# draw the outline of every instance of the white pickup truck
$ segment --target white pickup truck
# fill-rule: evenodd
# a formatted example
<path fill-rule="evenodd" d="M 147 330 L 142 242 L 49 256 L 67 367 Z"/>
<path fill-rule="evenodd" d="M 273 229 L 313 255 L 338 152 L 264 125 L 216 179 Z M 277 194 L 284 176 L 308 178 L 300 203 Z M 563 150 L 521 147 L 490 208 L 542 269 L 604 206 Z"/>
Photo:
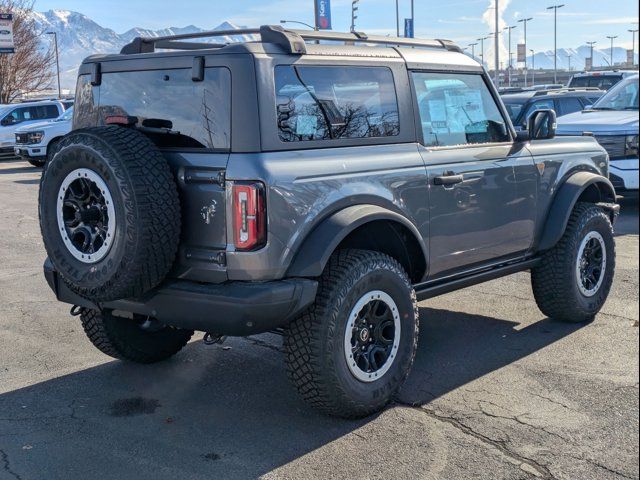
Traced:
<path fill-rule="evenodd" d="M 72 126 L 73 112 L 72 106 L 56 119 L 28 125 L 17 129 L 15 133 L 15 145 L 14 149 L 15 155 L 20 157 L 37 167 L 43 167 L 46 163 L 48 157 L 54 149 L 58 141 L 71 130 Z"/>

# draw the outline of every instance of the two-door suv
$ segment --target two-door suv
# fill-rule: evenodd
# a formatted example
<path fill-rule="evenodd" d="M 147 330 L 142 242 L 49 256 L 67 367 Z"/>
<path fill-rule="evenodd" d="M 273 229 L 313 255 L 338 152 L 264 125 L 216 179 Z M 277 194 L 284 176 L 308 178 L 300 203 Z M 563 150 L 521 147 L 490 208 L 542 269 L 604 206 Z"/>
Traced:
<path fill-rule="evenodd" d="M 490 79 L 481 66 L 449 41 L 378 37 L 365 34 L 284 30 L 280 25 L 250 29 L 135 40 L 118 55 L 92 56 L 84 61 L 79 71 L 73 129 L 59 144 L 42 178 L 39 204 L 41 228 L 47 252 L 44 275 L 59 300 L 71 304 L 93 345 L 112 357 L 143 363 L 160 361 L 178 352 L 199 329 L 208 341 L 272 331 L 283 333 L 288 375 L 304 399 L 327 414 L 356 418 L 382 409 L 406 379 L 417 351 L 419 300 L 517 272 L 530 269 L 535 297 L 544 315 L 563 321 L 590 321 L 606 301 L 616 265 L 612 224 L 618 211 L 614 189 L 607 178 L 608 156 L 592 137 L 554 138 L 556 116 L 552 110 L 536 111 L 528 121 L 528 131 L 516 133 Z M 254 40 L 225 44 L 192 40 L 242 34 Z"/>

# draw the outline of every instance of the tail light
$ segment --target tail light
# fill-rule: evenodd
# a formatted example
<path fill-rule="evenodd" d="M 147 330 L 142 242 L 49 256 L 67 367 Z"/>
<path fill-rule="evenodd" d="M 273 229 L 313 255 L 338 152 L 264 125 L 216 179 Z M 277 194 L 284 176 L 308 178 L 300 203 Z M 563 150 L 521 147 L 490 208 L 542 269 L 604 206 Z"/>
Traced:
<path fill-rule="evenodd" d="M 248 183 L 234 183 L 232 188 L 234 243 L 236 249 L 245 251 L 250 250 L 255 250 L 263 246 L 266 242 L 266 216 L 265 193 L 263 184 L 256 182 Z"/>

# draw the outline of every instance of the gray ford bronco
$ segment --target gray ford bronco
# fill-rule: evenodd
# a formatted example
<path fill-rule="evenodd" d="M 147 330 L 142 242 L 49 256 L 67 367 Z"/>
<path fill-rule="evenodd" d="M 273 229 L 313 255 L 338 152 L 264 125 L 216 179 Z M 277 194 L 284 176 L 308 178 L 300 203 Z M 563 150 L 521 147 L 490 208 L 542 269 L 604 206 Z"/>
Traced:
<path fill-rule="evenodd" d="M 79 70 L 73 130 L 60 143 L 42 177 L 39 202 L 40 224 L 48 257 L 44 266 L 46 279 L 59 300 L 72 305 L 93 345 L 112 357 L 143 363 L 161 361 L 178 352 L 198 329 L 208 342 L 272 331 L 282 333 L 289 377 L 304 399 L 325 413 L 354 419 L 382 409 L 407 378 L 417 350 L 419 300 L 529 269 L 536 301 L 544 314 L 559 321 L 582 322 L 592 320 L 607 298 L 614 274 L 615 254 L 612 226 L 619 209 L 608 175 L 608 156 L 592 137 L 555 137 L 555 112 L 539 110 L 529 119 L 527 131 L 516 132 L 488 75 L 479 64 L 448 41 L 378 37 L 365 34 L 287 30 L 275 25 L 252 29 L 133 40 L 119 54 L 87 57 Z M 242 34 L 245 41 L 226 43 L 197 42 L 197 37 L 219 37 Z"/>

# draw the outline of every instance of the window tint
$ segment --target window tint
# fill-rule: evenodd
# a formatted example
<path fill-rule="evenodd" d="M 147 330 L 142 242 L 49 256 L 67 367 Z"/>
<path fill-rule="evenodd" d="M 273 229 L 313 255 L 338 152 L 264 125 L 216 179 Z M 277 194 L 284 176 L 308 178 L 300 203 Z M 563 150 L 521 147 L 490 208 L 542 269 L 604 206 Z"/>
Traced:
<path fill-rule="evenodd" d="M 581 103 L 579 98 L 575 97 L 568 97 L 559 99 L 560 103 L 560 115 L 564 115 L 580 111 L 583 109 L 582 103 Z"/>
<path fill-rule="evenodd" d="M 445 146 L 502 142 L 511 140 L 506 125 L 494 99 L 480 74 L 458 74 L 413 72 L 413 74 L 425 146 Z"/>
<path fill-rule="evenodd" d="M 399 134 L 399 120 L 398 107 L 392 73 L 387 67 L 330 67 L 278 66 L 275 70 L 277 120 L 280 139 L 285 142 L 394 136 Z"/>
<path fill-rule="evenodd" d="M 523 124 L 526 124 L 529 118 L 534 112 L 539 110 L 550 109 L 555 110 L 555 105 L 553 99 L 546 99 L 544 100 L 539 100 L 533 103 L 529 106 L 525 115 L 523 119 Z"/>
<path fill-rule="evenodd" d="M 17 108 L 11 112 L 6 116 L 14 118 L 14 124 L 21 123 L 21 122 L 33 120 L 32 112 L 30 107 L 20 107 L 22 108 Z"/>
<path fill-rule="evenodd" d="M 582 77 L 576 77 L 572 78 L 570 82 L 569 87 L 588 87 L 589 85 L 589 78 L 591 77 L 584 76 Z"/>
<path fill-rule="evenodd" d="M 230 72 L 224 68 L 206 68 L 204 82 L 193 82 L 190 69 L 155 71 L 139 71 L 103 74 L 99 94 L 94 97 L 90 84 L 78 85 L 78 117 L 90 114 L 92 109 L 83 104 L 88 101 L 92 103 L 99 97 L 97 125 L 104 125 L 110 116 L 130 116 L 137 117 L 139 127 L 160 127 L 171 130 L 172 135 L 157 135 L 152 139 L 161 146 L 179 146 L 183 147 L 228 149 L 230 145 L 231 101 L 231 83 Z"/>

